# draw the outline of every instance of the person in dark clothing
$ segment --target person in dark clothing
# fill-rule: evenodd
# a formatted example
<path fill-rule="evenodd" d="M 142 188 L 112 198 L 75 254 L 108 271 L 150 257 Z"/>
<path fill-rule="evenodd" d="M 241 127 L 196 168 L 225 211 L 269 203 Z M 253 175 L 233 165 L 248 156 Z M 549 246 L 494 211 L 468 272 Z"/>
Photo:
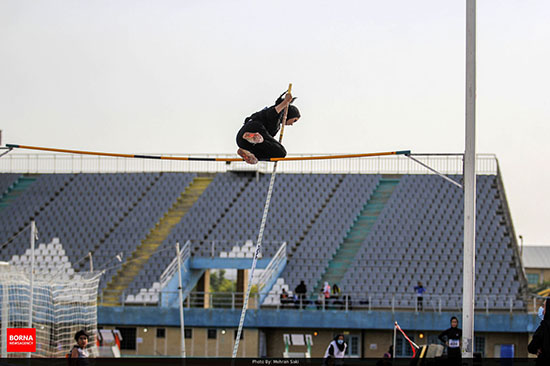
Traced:
<path fill-rule="evenodd" d="M 282 307 L 285 307 L 290 301 L 291 303 L 291 299 L 289 299 L 289 295 L 287 291 L 283 287 L 282 292 L 280 295 L 280 302 Z"/>
<path fill-rule="evenodd" d="M 341 292 L 341 291 L 338 285 L 335 283 L 332 287 L 332 294 L 331 298 L 335 299 L 339 299 Z"/>
<path fill-rule="evenodd" d="M 383 358 L 376 363 L 376 366 L 390 366 L 392 365 L 392 361 L 391 360 L 393 357 L 393 345 L 390 345 L 389 349 L 383 354 Z"/>
<path fill-rule="evenodd" d="M 384 352 L 383 358 L 393 358 L 393 345 L 390 345 L 390 346 L 387 352 L 385 354 Z"/>
<path fill-rule="evenodd" d="M 438 337 L 447 347 L 447 354 L 449 360 L 454 360 L 453 364 L 460 365 L 462 357 L 461 350 L 461 346 L 462 330 L 458 326 L 458 320 L 454 315 L 451 319 L 451 327 L 441 333 Z"/>
<path fill-rule="evenodd" d="M 426 291 L 421 282 L 418 282 L 418 285 L 414 287 L 414 291 L 416 292 L 417 298 L 417 307 L 418 311 L 423 311 L 423 296 Z"/>
<path fill-rule="evenodd" d="M 536 330 L 531 341 L 528 346 L 528 352 L 537 355 L 536 365 L 546 365 L 550 364 L 550 302 L 547 297 L 544 303 L 543 308 L 543 313 L 544 317 L 539 326 Z"/>
<path fill-rule="evenodd" d="M 331 290 L 331 294 L 332 304 L 334 308 L 344 309 L 345 307 L 345 302 L 340 299 L 341 291 L 339 287 L 335 282 Z"/>
<path fill-rule="evenodd" d="M 285 125 L 293 125 L 300 117 L 300 113 L 297 107 L 290 105 L 294 99 L 290 93 L 283 94 L 278 99 L 274 105 L 257 112 L 246 118 L 244 124 L 237 134 L 236 141 L 239 147 L 237 154 L 250 164 L 255 164 L 260 160 L 268 160 L 271 158 L 282 158 L 286 156 L 286 150 L 274 137 L 280 129 L 285 108 L 288 106 L 288 111 Z"/>
<path fill-rule="evenodd" d="M 296 307 L 303 306 L 307 305 L 306 304 L 305 298 L 307 293 L 307 288 L 304 281 L 302 280 L 298 286 L 296 287 L 294 292 L 297 296 L 297 298 Z"/>

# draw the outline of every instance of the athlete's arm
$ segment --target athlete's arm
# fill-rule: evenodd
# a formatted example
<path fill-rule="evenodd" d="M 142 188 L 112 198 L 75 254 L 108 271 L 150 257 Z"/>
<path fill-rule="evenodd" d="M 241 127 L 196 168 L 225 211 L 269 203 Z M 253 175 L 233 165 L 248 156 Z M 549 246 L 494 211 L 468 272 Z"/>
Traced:
<path fill-rule="evenodd" d="M 275 111 L 278 113 L 279 113 L 285 108 L 289 105 L 292 100 L 292 96 L 291 93 L 287 93 L 285 96 L 283 101 L 275 107 Z"/>

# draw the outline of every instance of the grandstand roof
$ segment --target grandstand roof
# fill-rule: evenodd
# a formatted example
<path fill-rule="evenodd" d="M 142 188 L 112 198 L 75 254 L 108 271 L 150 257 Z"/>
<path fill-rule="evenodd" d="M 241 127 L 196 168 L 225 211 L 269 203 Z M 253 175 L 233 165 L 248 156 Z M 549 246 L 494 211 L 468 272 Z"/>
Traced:
<path fill-rule="evenodd" d="M 523 246 L 523 257 L 522 257 L 524 268 L 545 268 L 550 269 L 550 246 Z"/>

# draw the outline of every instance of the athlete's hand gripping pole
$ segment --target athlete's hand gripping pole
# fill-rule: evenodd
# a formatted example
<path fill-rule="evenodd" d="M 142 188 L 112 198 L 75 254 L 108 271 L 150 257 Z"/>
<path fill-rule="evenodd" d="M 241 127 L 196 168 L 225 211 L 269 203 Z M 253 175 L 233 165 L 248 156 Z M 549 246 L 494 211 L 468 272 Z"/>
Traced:
<path fill-rule="evenodd" d="M 288 109 L 290 104 L 290 101 L 285 108 L 283 114 L 282 125 L 279 138 L 279 143 L 282 143 L 286 121 L 288 113 Z M 291 94 L 292 87 L 292 83 L 289 83 L 289 88 L 288 86 L 287 94 Z"/>

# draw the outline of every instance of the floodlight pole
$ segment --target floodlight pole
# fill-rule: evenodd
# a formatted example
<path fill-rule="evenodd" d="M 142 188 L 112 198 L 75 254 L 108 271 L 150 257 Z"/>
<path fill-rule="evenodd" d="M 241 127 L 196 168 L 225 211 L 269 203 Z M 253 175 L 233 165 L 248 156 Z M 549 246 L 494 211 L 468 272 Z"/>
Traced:
<path fill-rule="evenodd" d="M 462 357 L 471 359 L 473 355 L 475 287 L 475 240 L 476 218 L 476 130 L 475 126 L 476 108 L 476 0 L 466 0 L 466 80 L 465 143 L 464 166 L 463 174 L 464 180 L 464 242 L 463 265 L 463 304 L 462 325 L 463 329 L 462 346 Z"/>

